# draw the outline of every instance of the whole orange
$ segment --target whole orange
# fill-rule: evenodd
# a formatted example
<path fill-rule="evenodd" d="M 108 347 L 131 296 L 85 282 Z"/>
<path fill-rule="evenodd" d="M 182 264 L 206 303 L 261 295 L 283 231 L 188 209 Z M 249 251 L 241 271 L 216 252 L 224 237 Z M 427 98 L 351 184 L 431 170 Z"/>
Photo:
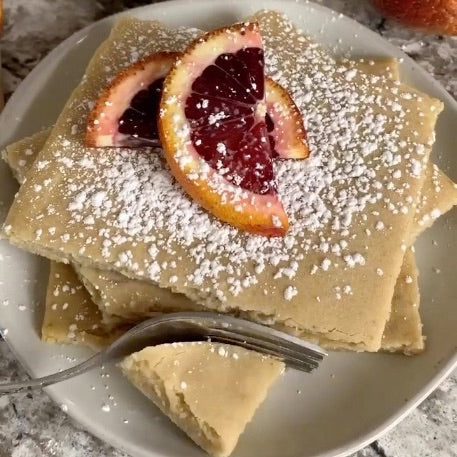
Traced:
<path fill-rule="evenodd" d="M 457 35 L 457 0 L 371 0 L 382 14 L 399 22 L 406 25 L 423 29 L 428 31 L 442 34 Z"/>

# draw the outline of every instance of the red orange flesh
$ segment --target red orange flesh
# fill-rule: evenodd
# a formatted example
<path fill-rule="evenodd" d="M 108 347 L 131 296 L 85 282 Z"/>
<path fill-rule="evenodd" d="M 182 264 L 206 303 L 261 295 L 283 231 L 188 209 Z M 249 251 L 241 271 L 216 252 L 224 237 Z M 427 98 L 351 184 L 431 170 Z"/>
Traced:
<path fill-rule="evenodd" d="M 86 144 L 91 147 L 111 147 L 120 146 L 133 147 L 153 145 L 159 145 L 157 126 L 158 111 L 164 79 L 179 54 L 171 52 L 159 52 L 151 55 L 134 63 L 118 74 L 110 84 L 103 92 L 97 101 L 89 117 L 86 134 Z"/>

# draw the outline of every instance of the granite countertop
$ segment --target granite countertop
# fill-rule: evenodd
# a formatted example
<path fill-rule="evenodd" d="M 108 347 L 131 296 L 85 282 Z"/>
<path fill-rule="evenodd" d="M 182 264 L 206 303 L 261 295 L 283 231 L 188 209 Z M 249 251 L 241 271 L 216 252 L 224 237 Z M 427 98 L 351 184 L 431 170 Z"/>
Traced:
<path fill-rule="evenodd" d="M 80 28 L 104 16 L 129 8 L 150 3 L 145 0 L 4 0 L 5 18 L 4 35 L 1 42 L 4 90 L 7 98 L 27 74 L 53 47 Z M 0 397 L 0 457 L 58 457 L 63 456 L 86 457 L 110 456 L 115 457 L 127 457 L 123 453 L 115 450 L 83 430 L 42 392 L 31 393 Z M 382 438 L 368 446 L 352 457 L 457 457 L 456 423 L 457 413 L 457 372 L 453 373 L 431 396 L 402 422 Z M 438 80 L 457 99 L 457 38 L 428 35 L 403 29 L 377 15 L 366 3 L 360 0 L 322 0 L 318 2 L 352 17 L 376 31 L 392 43 L 400 47 Z M 25 374 L 4 343 L 0 341 L 0 379 L 20 380 L 24 378 Z"/>

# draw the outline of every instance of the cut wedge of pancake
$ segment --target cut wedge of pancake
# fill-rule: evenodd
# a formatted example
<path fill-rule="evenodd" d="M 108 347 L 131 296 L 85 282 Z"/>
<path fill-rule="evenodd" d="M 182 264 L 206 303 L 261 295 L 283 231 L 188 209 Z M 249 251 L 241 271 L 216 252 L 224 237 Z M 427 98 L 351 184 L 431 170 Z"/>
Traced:
<path fill-rule="evenodd" d="M 129 380 L 196 443 L 214 457 L 226 457 L 233 451 L 243 430 L 265 398 L 269 389 L 284 370 L 284 364 L 277 360 L 234 346 L 203 342 L 201 343 L 182 343 L 161 345 L 147 348 L 126 358 L 120 365 L 122 370 Z"/>

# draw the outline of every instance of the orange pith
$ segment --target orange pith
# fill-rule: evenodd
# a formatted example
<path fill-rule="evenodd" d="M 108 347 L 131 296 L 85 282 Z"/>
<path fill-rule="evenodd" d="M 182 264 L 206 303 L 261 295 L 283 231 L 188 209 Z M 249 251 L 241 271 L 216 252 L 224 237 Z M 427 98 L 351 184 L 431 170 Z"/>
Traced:
<path fill-rule="evenodd" d="M 160 109 L 159 132 L 166 159 L 174 176 L 188 194 L 216 217 L 244 231 L 267 236 L 284 236 L 288 229 L 288 218 L 272 184 L 265 192 L 253 192 L 248 188 L 237 185 L 237 179 L 230 180 L 208 165 L 207 161 L 197 153 L 193 128 L 187 117 L 185 108 L 187 99 L 194 95 L 193 84 L 208 67 L 215 66 L 216 58 L 228 56 L 227 60 L 238 58 L 240 52 L 247 53 L 253 49 L 262 51 L 262 42 L 258 25 L 254 23 L 236 25 L 211 32 L 192 43 L 175 63 L 165 80 Z M 231 101 L 232 92 L 240 91 L 241 83 L 233 83 L 237 87 L 227 89 L 228 97 L 223 99 L 220 93 L 202 95 L 203 102 L 207 99 L 220 103 L 224 106 L 235 104 L 243 109 L 248 102 L 252 104 L 251 116 L 254 127 L 249 131 L 254 145 L 262 151 L 266 151 L 267 133 L 264 127 L 266 106 L 264 94 L 251 102 L 252 94 L 247 89 L 246 101 Z M 238 119 L 229 114 L 214 112 L 222 115 L 221 121 L 213 114 L 202 120 L 202 125 L 195 127 L 205 131 L 211 131 L 212 124 L 221 129 Z M 250 81 L 250 76 L 234 70 L 228 77 L 236 76 Z M 258 127 L 255 133 L 260 132 L 258 137 L 253 137 L 251 131 Z M 230 139 L 230 131 L 224 138 Z M 253 93 L 258 85 L 253 85 Z M 263 65 L 262 67 L 262 86 L 263 84 Z"/>

